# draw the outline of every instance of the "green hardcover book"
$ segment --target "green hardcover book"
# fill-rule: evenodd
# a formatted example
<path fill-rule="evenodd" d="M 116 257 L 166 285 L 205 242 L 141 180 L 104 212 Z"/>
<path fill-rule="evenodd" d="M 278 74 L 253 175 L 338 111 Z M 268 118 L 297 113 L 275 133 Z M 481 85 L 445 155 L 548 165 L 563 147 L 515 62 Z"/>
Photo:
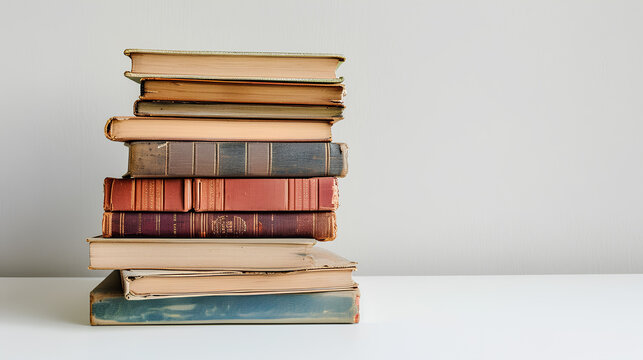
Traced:
<path fill-rule="evenodd" d="M 150 325 L 173 324 L 254 324 L 301 323 L 357 323 L 359 319 L 359 290 L 354 290 L 298 294 L 250 295 L 232 296 L 210 296 L 141 300 L 126 300 L 123 294 L 119 272 L 115 270 L 90 293 L 90 324 L 95 325 Z"/>

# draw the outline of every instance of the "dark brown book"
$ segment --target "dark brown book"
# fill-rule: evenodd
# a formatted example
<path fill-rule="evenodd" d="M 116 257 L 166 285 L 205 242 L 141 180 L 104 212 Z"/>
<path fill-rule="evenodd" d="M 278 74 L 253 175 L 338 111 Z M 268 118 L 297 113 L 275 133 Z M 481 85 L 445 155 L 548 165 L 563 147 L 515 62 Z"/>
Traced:
<path fill-rule="evenodd" d="M 267 119 L 318 120 L 338 121 L 343 119 L 343 105 L 332 106 L 320 105 L 295 105 L 273 104 L 256 104 L 209 102 L 160 101 L 151 101 L 137 100 L 134 104 L 134 115 L 145 117 L 185 117 L 210 118 Z"/>
<path fill-rule="evenodd" d="M 165 211 L 184 212 L 192 209 L 192 180 L 188 179 L 122 179 L 106 178 L 104 181 L 104 211 Z"/>
<path fill-rule="evenodd" d="M 147 237 L 170 238 L 313 238 L 321 241 L 332 240 L 336 237 L 335 212 L 203 212 L 199 213 L 157 212 L 105 212 L 103 218 L 102 231 L 103 237 Z"/>
<path fill-rule="evenodd" d="M 128 176 L 135 177 L 289 177 L 319 177 L 323 176 L 344 177 L 348 171 L 347 146 L 341 143 L 330 143 L 316 142 L 308 143 L 232 142 L 192 142 L 170 141 L 138 141 L 125 144 L 129 147 Z"/>
<path fill-rule="evenodd" d="M 329 105 L 339 105 L 343 103 L 344 86 L 340 84 L 281 83 L 230 81 L 171 79 L 146 79 L 141 82 L 141 100 L 199 101 L 245 103 L 278 104 Z"/>
<path fill-rule="evenodd" d="M 337 209 L 338 203 L 338 189 L 336 178 L 326 178 L 292 179 L 195 179 L 193 185 L 193 196 L 194 210 L 199 212 L 210 211 L 328 211 Z"/>

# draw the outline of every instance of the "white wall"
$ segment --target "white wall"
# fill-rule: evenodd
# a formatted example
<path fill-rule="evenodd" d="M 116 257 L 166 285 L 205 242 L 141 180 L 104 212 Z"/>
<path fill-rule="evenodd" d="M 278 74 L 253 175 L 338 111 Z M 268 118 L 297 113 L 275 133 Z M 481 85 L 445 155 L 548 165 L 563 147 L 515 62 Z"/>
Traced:
<path fill-rule="evenodd" d="M 130 65 L 122 50 L 129 47 L 148 48 L 345 53 L 349 61 L 340 68 L 348 89 L 346 119 L 334 127 L 335 140 L 350 143 L 350 175 L 340 182 L 339 239 L 325 246 L 361 263 L 360 274 L 489 274 L 643 272 L 643 48 L 643 1 L 398 1 L 380 2 L 358 1 L 102 1 L 15 1 L 4 5 L 0 16 L 1 70 L 0 190 L 0 275 L 99 275 L 86 269 L 89 254 L 83 238 L 100 232 L 102 178 L 124 174 L 127 159 L 125 146 L 105 140 L 102 127 L 109 116 L 130 114 L 138 87 L 121 75 Z"/>

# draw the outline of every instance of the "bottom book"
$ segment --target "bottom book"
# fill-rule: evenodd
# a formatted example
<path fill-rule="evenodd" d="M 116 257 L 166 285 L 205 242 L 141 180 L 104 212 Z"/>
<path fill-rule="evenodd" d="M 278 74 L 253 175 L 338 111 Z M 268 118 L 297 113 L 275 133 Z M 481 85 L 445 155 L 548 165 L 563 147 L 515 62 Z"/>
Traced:
<path fill-rule="evenodd" d="M 221 324 L 320 323 L 357 323 L 359 319 L 359 290 L 334 291 L 328 292 L 297 294 L 210 296 L 140 300 L 127 300 L 124 296 L 119 271 L 114 271 L 90 293 L 90 325 L 145 325 L 178 324 Z"/>

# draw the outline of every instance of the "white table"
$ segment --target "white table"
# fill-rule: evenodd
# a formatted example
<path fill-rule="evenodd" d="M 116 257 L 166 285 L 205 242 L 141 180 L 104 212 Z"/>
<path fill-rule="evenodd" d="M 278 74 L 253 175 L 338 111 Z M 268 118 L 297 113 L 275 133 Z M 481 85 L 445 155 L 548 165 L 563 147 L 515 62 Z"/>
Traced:
<path fill-rule="evenodd" d="M 377 358 L 412 359 L 643 359 L 643 275 L 563 275 L 555 276 L 367 277 L 357 277 L 362 292 L 361 323 L 356 325 L 229 325 L 94 327 L 88 326 L 88 292 L 101 280 L 94 278 L 0 278 L 0 359 L 57 358 L 80 359 L 184 359 L 193 358 L 224 359 L 242 358 L 263 359 L 373 359 Z"/>

